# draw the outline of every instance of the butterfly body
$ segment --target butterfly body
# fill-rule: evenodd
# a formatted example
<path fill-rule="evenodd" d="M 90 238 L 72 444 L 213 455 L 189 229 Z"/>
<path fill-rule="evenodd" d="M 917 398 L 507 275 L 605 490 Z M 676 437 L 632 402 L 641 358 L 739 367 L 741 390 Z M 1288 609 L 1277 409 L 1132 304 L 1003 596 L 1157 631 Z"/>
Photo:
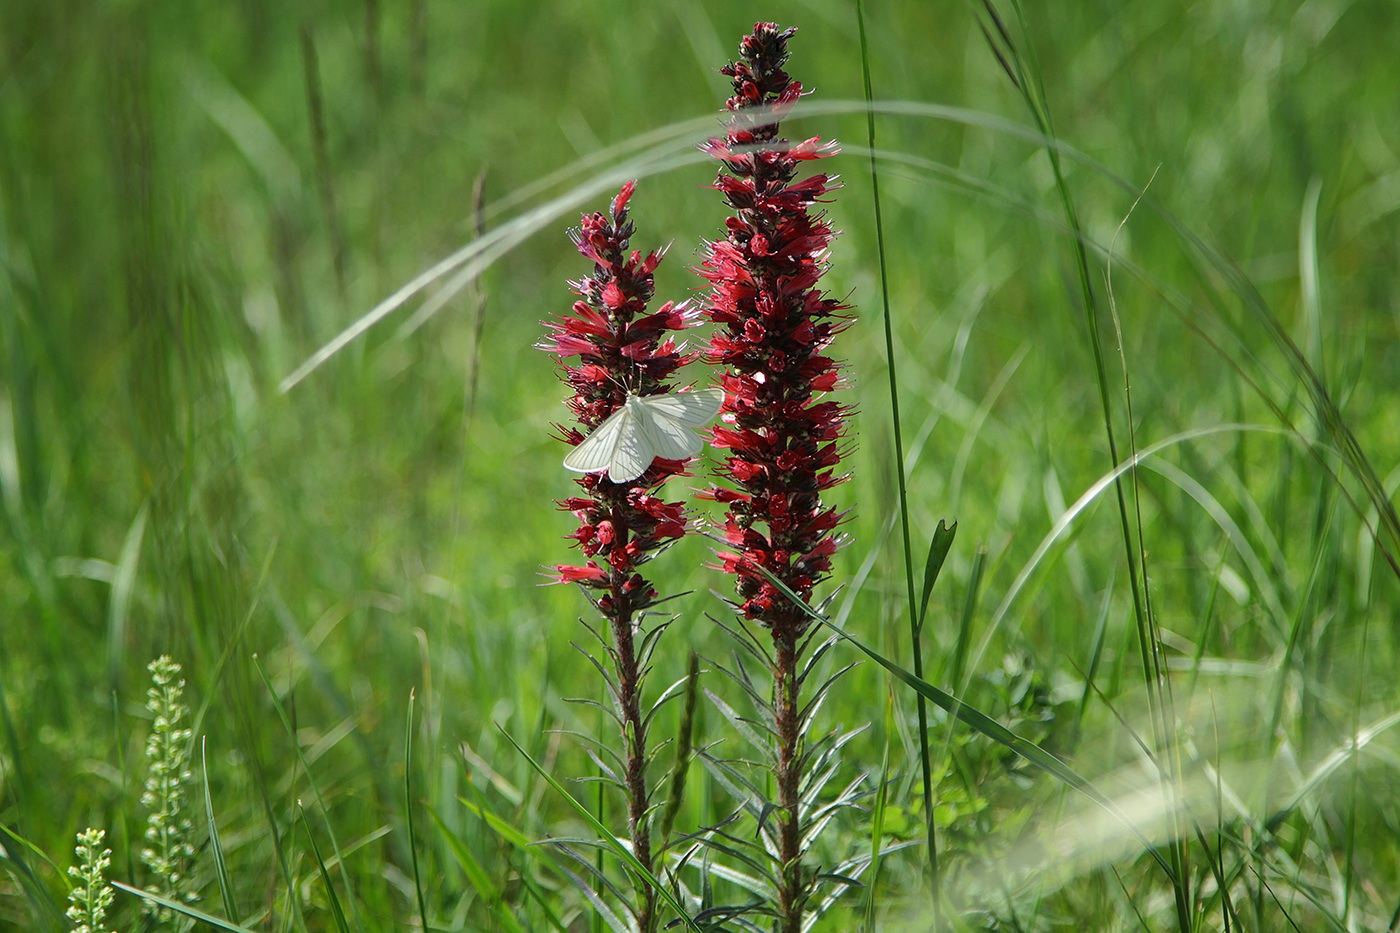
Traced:
<path fill-rule="evenodd" d="M 613 483 L 629 482 L 641 476 L 657 457 L 679 460 L 695 457 L 703 447 L 702 442 L 694 432 L 717 415 L 724 400 L 724 390 L 716 388 L 682 393 L 671 393 L 646 396 L 627 395 L 623 406 L 614 412 L 568 454 L 563 464 L 567 469 L 584 473 L 605 471 Z"/>

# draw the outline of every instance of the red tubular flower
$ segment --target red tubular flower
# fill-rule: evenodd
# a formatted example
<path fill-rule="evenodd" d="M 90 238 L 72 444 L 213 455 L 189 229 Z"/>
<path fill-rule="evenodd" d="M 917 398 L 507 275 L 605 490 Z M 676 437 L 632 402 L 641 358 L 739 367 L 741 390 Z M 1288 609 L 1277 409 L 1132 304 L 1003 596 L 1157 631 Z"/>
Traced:
<path fill-rule="evenodd" d="M 814 204 L 839 185 L 825 173 L 794 181 L 800 163 L 833 155 L 837 147 L 814 138 L 794 145 L 778 138 L 778 121 L 801 95 L 801 85 L 783 72 L 788 40 L 796 31 L 760 22 L 741 44 L 742 59 L 720 70 L 733 79 L 734 95 L 726 104 L 733 115 L 726 137 L 702 147 L 724 163 L 715 186 L 736 213 L 726 221 L 726 238 L 710 244 L 700 272 L 712 287 L 704 315 L 719 327 L 709 343 L 707 359 L 725 368 L 726 426 L 714 428 L 712 446 L 730 451 L 721 472 L 737 490 L 715 490 L 709 495 L 728 504 L 729 541 L 743 548 L 741 559 L 725 559 L 722 568 L 737 575 L 742 612 L 784 640 L 801 637 L 811 620 L 757 568 L 765 568 L 806 601 L 827 574 L 836 544 L 834 528 L 841 516 L 822 502 L 822 492 L 847 478 L 838 472 L 848 407 L 814 397 L 839 385 L 838 363 L 823 354 L 834 336 L 849 325 L 848 307 L 817 290 L 833 231 Z"/>

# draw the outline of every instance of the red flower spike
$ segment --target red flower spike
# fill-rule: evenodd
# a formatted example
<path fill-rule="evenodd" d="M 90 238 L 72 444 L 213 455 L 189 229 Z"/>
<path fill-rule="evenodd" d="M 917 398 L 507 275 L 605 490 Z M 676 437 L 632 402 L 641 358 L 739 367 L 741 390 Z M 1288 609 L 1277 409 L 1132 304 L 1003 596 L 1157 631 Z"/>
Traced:
<path fill-rule="evenodd" d="M 664 256 L 665 250 L 633 251 L 628 243 L 634 231 L 626 209 L 636 185 L 629 181 L 612 201 L 610 214 L 586 213 L 570 236 L 581 254 L 594 262 L 593 273 L 569 284 L 578 295 L 568 315 L 544 323 L 549 333 L 537 346 L 562 361 L 562 376 L 575 392 L 567 402 L 580 427 L 556 426 L 562 439 L 574 446 L 622 405 L 627 394 L 648 395 L 664 391 L 677 370 L 702 354 L 684 351 L 672 334 L 698 325 L 701 311 L 688 302 L 668 302 L 649 314 L 646 309 L 654 293 L 653 273 Z M 586 474 L 575 480 L 585 494 L 558 503 L 579 518 L 579 529 L 568 536 L 589 554 L 602 555 L 613 572 L 568 570 L 568 581 L 610 591 L 612 610 L 632 614 L 648 610 L 656 597 L 650 586 L 622 586 L 663 545 L 690 530 L 680 505 L 639 493 L 685 472 L 685 462 L 660 459 L 632 483 L 615 484 L 599 474 Z"/>
<path fill-rule="evenodd" d="M 779 123 L 802 96 L 802 86 L 783 71 L 792 30 L 761 22 L 741 41 L 741 59 L 720 70 L 732 79 L 734 93 L 727 103 L 731 117 L 725 136 L 700 147 L 722 165 L 714 185 L 732 209 L 722 240 L 708 244 L 699 272 L 710 285 L 704 315 L 716 326 L 704 353 L 709 361 L 726 369 L 721 381 L 727 394 L 722 424 L 712 429 L 712 445 L 728 453 L 719 474 L 727 485 L 713 487 L 706 496 L 727 507 L 717 568 L 735 576 L 737 611 L 766 628 L 772 640 L 772 769 L 777 791 L 775 932 L 800 933 L 819 876 L 803 863 L 802 771 L 804 762 L 800 659 L 812 623 L 808 611 L 815 588 L 825 580 L 840 540 L 834 530 L 844 516 L 822 501 L 820 493 L 837 482 L 848 407 L 817 397 L 841 385 L 838 363 L 824 354 L 834 336 L 847 326 L 846 306 L 818 290 L 833 232 L 824 215 L 813 208 L 838 186 L 835 177 L 820 173 L 796 180 L 801 164 L 835 155 L 836 145 L 813 137 L 794 144 L 778 137 Z"/>
<path fill-rule="evenodd" d="M 732 116 L 726 135 L 700 147 L 723 164 L 715 185 L 735 213 L 726 222 L 726 238 L 710 244 L 699 272 L 711 287 L 704 315 L 717 327 L 705 354 L 712 363 L 726 367 L 726 424 L 713 428 L 711 445 L 729 452 L 720 474 L 736 488 L 711 490 L 710 497 L 729 506 L 725 537 L 743 553 L 720 555 L 722 569 L 737 576 L 745 614 L 784 639 L 800 638 L 811 618 L 772 585 L 757 568 L 766 568 L 806 602 L 826 574 L 840 516 L 816 494 L 843 478 L 829 475 L 839 465 L 840 450 L 833 442 L 845 436 L 846 405 L 815 398 L 840 384 L 838 363 L 824 354 L 833 336 L 845 327 L 847 307 L 817 290 L 833 232 L 825 216 L 810 209 L 838 186 L 834 176 L 820 173 L 795 181 L 799 164 L 835 155 L 838 147 L 815 136 L 792 144 L 778 137 L 778 122 L 802 94 L 801 85 L 786 74 L 787 42 L 796 31 L 760 22 L 741 44 L 742 59 L 720 70 L 733 79 L 734 94 L 726 104 Z"/>

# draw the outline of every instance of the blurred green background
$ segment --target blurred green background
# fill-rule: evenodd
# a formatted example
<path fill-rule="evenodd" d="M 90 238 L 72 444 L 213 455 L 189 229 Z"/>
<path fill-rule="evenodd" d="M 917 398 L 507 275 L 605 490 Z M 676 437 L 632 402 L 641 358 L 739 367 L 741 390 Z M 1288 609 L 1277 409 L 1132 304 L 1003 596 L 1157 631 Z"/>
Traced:
<path fill-rule="evenodd" d="M 487 230 L 641 152 L 640 134 L 717 115 L 730 88 L 718 71 L 757 17 L 799 27 L 789 68 L 817 108 L 786 131 L 842 141 L 829 292 L 849 296 L 861 319 L 833 351 L 848 361 L 856 447 L 837 499 L 852 510 L 835 611 L 867 642 L 908 661 L 878 260 L 864 115 L 819 110 L 863 95 L 854 3 L 654 3 L 26 3 L 0 6 L 0 702 L 0 822 L 63 865 L 82 826 L 108 826 L 118 878 L 134 876 L 146 662 L 164 652 L 185 664 L 219 823 L 252 905 L 272 881 L 264 801 L 283 819 L 307 783 L 294 742 L 314 771 L 341 840 L 360 840 L 352 871 L 372 929 L 410 916 L 401 783 L 408 697 L 416 690 L 419 794 L 488 863 L 506 857 L 455 800 L 471 782 L 536 837 L 568 816 L 501 742 L 498 722 L 571 775 L 589 768 L 578 747 L 543 730 L 601 727 L 564 697 L 599 695 L 592 671 L 573 649 L 587 605 L 571 588 L 539 586 L 543 566 L 570 561 L 571 519 L 552 504 L 573 490 L 549 424 L 566 416 L 539 322 L 569 308 L 568 281 L 588 271 L 564 235 L 580 207 L 558 211 L 424 324 L 405 335 L 415 299 L 283 394 L 278 382 L 405 282 L 474 238 L 473 187 L 481 177 Z M 1400 260 L 1400 74 L 1388 61 L 1400 37 L 1400 8 L 1389 2 L 1035 4 L 1012 40 L 1039 73 L 1057 137 L 1128 182 L 1070 158 L 1067 178 L 1094 254 L 1093 286 L 1114 297 L 1133 405 L 1127 414 L 1113 321 L 1102 318 L 1122 453 L 1189 430 L 1242 421 L 1290 433 L 1228 430 L 1169 447 L 1140 489 L 1152 596 L 1195 703 L 1211 754 L 1297 779 L 1356 726 L 1397 708 L 1396 580 L 1359 519 L 1369 508 L 1277 334 L 1300 346 L 1391 495 L 1400 476 L 1397 264 Z M 983 36 L 978 7 L 877 2 L 867 5 L 873 94 L 884 102 L 966 108 L 953 115 L 881 115 L 876 132 L 917 564 L 939 518 L 960 522 L 929 627 L 931 679 L 945 686 L 955 644 L 983 644 L 966 670 L 995 681 L 1011 656 L 1065 703 L 1097 664 L 1102 692 L 1058 751 L 1091 772 L 1136 754 L 1104 704 L 1141 715 L 1118 513 L 1092 506 L 1043 558 L 1031 559 L 1057 517 L 1110 468 L 1071 248 L 1044 149 L 996 123 L 1032 124 Z M 1297 862 L 1326 866 L 1336 840 L 1367 827 L 1344 861 L 1361 911 L 1382 912 L 1396 882 L 1395 739 L 1386 732 L 1377 761 L 1319 800 Z M 713 168 L 698 156 L 641 180 L 632 207 L 640 250 L 671 244 L 657 299 L 699 297 L 698 247 L 723 230 Z M 694 590 L 658 654 L 655 691 L 681 674 L 690 646 L 717 658 L 731 649 L 705 614 L 724 614 L 707 541 L 689 538 L 655 565 L 663 590 Z M 876 726 L 851 748 L 852 773 L 877 766 L 884 747 L 905 768 L 911 705 L 866 665 L 827 704 L 831 723 Z M 1187 229 L 1237 261 L 1272 310 L 1276 333 L 1133 190 L 1143 188 Z M 434 880 L 433 913 L 451 930 L 479 923 L 468 885 L 446 866 Z M 984 793 L 1003 816 L 1051 791 L 991 769 Z M 0 925 L 44 924 L 42 909 L 0 874 Z M 917 854 L 885 892 L 892 907 L 917 900 Z M 294 717 L 294 736 L 277 722 L 259 666 Z M 978 546 L 986 549 L 979 591 L 969 593 Z M 713 801 L 694 800 L 689 819 L 713 818 Z M 998 611 L 1023 569 L 1027 587 Z M 612 188 L 581 205 L 604 210 Z"/>

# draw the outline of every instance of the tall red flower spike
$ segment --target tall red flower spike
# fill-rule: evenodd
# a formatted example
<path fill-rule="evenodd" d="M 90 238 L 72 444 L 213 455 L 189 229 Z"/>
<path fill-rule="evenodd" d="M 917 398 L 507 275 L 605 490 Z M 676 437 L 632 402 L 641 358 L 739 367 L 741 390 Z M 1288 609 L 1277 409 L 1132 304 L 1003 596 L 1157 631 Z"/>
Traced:
<path fill-rule="evenodd" d="M 564 363 L 561 374 L 575 392 L 567 402 L 580 427 L 558 426 L 562 439 L 573 446 L 581 443 L 586 434 L 623 406 L 627 393 L 644 396 L 666 391 L 665 381 L 700 354 L 687 352 L 669 333 L 697 325 L 699 312 L 688 304 L 668 302 L 653 313 L 645 310 L 654 293 L 654 273 L 665 251 L 627 251 L 634 229 L 626 208 L 636 184 L 628 182 L 612 202 L 610 217 L 598 212 L 583 215 L 580 227 L 569 232 L 580 253 L 594 262 L 594 273 L 570 284 L 578 296 L 570 314 L 544 324 L 553 333 L 536 346 L 574 364 Z M 684 461 L 657 459 L 640 477 L 629 483 L 613 483 L 605 473 L 588 473 L 575 480 L 585 494 L 558 503 L 581 521 L 572 536 L 588 559 L 585 566 L 557 566 L 558 582 L 578 582 L 595 590 L 604 614 L 630 617 L 653 606 L 658 594 L 649 584 L 632 574 L 663 545 L 689 530 L 681 504 L 664 502 L 649 492 L 673 475 L 686 475 Z"/>
<path fill-rule="evenodd" d="M 779 641 L 799 639 L 812 620 L 756 568 L 765 568 L 806 602 L 828 573 L 841 515 L 822 501 L 822 493 L 847 477 L 839 471 L 848 407 L 817 397 L 839 386 L 839 363 L 823 354 L 834 336 L 850 324 L 846 305 L 823 295 L 816 285 L 824 272 L 832 228 L 812 206 L 839 184 L 824 173 L 793 181 L 800 163 L 836 154 L 836 145 L 814 138 L 795 144 L 777 138 L 778 122 L 802 94 L 801 85 L 783 72 L 789 38 L 797 31 L 759 22 L 741 44 L 742 60 L 721 69 L 732 78 L 735 94 L 726 102 L 732 116 L 726 137 L 709 141 L 703 149 L 725 164 L 714 187 L 724 193 L 735 214 L 726 220 L 727 237 L 710 244 L 700 272 L 712 285 L 705 316 L 719 326 L 710 343 L 707 358 L 725 368 L 727 425 L 714 429 L 713 446 L 730 451 L 721 471 L 734 488 L 716 488 L 709 494 L 727 506 L 726 538 L 735 551 L 720 554 L 723 570 L 737 575 L 743 615 L 766 626 Z"/>
<path fill-rule="evenodd" d="M 593 274 L 570 284 L 578 296 L 570 314 L 544 324 L 552 333 L 536 346 L 559 357 L 563 376 L 575 393 L 567 402 L 580 427 L 558 426 L 562 440 L 577 446 L 586 434 L 623 406 L 628 392 L 641 397 L 662 392 L 678 368 L 698 358 L 668 334 L 698 324 L 698 312 L 686 303 L 667 303 L 654 312 L 646 313 L 654 291 L 653 274 L 664 253 L 628 251 L 634 229 L 626 209 L 635 184 L 628 182 L 612 202 L 610 215 L 586 214 L 570 235 L 581 253 L 594 263 Z M 649 791 L 646 782 L 646 725 L 639 693 L 654 638 L 637 638 L 642 614 L 659 602 L 656 588 L 638 571 L 662 546 L 691 530 L 681 504 L 662 501 L 652 491 L 671 476 L 685 475 L 686 461 L 658 459 L 633 481 L 614 484 L 604 472 L 587 473 L 575 480 L 583 494 L 558 503 L 579 518 L 578 529 L 571 535 L 587 559 L 583 566 L 557 565 L 555 581 L 582 585 L 608 624 L 608 637 L 604 641 L 613 664 L 611 689 L 626 750 L 623 783 L 629 806 L 629 835 L 636 859 L 650 871 L 653 865 L 648 825 Z M 637 925 L 643 933 L 656 929 L 655 892 L 644 883 L 638 887 Z"/>
<path fill-rule="evenodd" d="M 732 550 L 719 553 L 722 569 L 737 576 L 738 611 L 767 629 L 773 641 L 772 768 L 778 791 L 776 878 L 778 931 L 799 933 L 816 878 L 801 865 L 804 832 L 815 831 L 802 803 L 804 721 L 799 701 L 799 662 L 812 619 L 767 574 L 809 604 L 815 587 L 828 576 L 842 514 L 823 502 L 822 493 L 847 477 L 840 470 L 848 407 L 819 397 L 840 384 L 838 363 L 824 353 L 834 336 L 849 325 L 848 307 L 818 290 L 833 231 L 815 204 L 839 185 L 825 173 L 795 181 L 800 164 L 834 155 L 837 147 L 816 137 L 797 143 L 778 138 L 779 122 L 802 95 L 802 87 L 783 70 L 793 30 L 759 22 L 740 44 L 741 59 L 721 69 L 734 83 L 726 135 L 702 147 L 723 164 L 715 186 L 735 213 L 727 219 L 725 238 L 709 244 L 700 272 L 711 285 L 705 316 L 717 326 L 708 348 L 707 359 L 724 368 L 725 425 L 714 428 L 712 445 L 729 451 L 719 474 L 730 482 L 708 494 L 726 506 L 725 537 Z"/>

